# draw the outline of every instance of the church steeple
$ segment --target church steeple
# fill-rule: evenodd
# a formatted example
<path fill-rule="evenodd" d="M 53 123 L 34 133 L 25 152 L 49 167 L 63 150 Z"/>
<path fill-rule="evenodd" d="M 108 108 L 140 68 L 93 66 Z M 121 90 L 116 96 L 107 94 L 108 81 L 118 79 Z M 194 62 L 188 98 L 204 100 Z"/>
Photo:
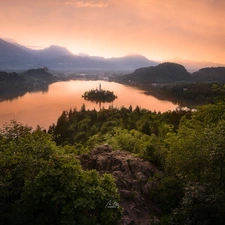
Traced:
<path fill-rule="evenodd" d="M 99 91 L 101 91 L 101 82 L 99 85 Z"/>

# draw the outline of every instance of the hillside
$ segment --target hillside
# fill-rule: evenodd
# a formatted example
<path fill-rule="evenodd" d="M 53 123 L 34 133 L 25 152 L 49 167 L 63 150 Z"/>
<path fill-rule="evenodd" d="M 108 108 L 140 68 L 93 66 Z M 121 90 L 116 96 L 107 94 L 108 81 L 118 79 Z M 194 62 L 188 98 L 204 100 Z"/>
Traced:
<path fill-rule="evenodd" d="M 39 64 L 38 59 L 35 58 L 35 56 L 21 48 L 17 46 L 0 39 L 0 68 L 5 70 L 15 68 L 13 69 L 26 68 L 35 67 Z"/>
<path fill-rule="evenodd" d="M 48 83 L 49 84 L 54 82 L 58 80 L 57 79 L 55 76 L 48 72 L 48 68 L 47 67 L 43 67 L 45 68 L 32 69 L 25 71 L 22 73 L 21 74 L 25 79 L 35 81 L 33 82 L 37 82 Z"/>
<path fill-rule="evenodd" d="M 38 90 L 43 91 L 47 90 L 49 84 L 50 84 L 57 81 L 57 78 L 53 75 L 49 73 L 48 72 L 48 68 L 40 68 L 38 69 L 32 69 L 24 72 L 20 74 L 14 72 L 10 73 L 0 71 L 0 99 L 11 99 L 11 98 L 23 95 L 27 92 L 30 91 L 36 91 Z"/>
<path fill-rule="evenodd" d="M 48 131 L 44 130 L 39 126 L 34 129 L 27 125 L 22 125 L 14 120 L 4 125 L 0 132 L 0 152 L 1 156 L 0 165 L 1 174 L 0 179 L 0 221 L 4 224 L 28 225 L 33 224 L 76 224 L 85 225 L 89 224 L 110 225 L 144 225 L 151 224 L 182 225 L 210 224 L 225 225 L 225 143 L 224 139 L 225 131 L 225 105 L 224 100 L 216 104 L 199 107 L 197 111 L 191 111 L 179 109 L 162 113 L 153 112 L 136 107 L 133 111 L 132 107 L 111 108 L 99 110 L 86 110 L 84 105 L 80 110 L 75 109 L 63 112 L 56 123 L 51 126 Z"/>
<path fill-rule="evenodd" d="M 198 71 L 191 74 L 187 72 L 186 68 L 183 66 L 179 64 L 167 62 L 158 65 L 149 67 L 136 69 L 133 73 L 118 77 L 118 82 L 126 83 L 147 84 L 151 84 L 155 83 L 162 84 L 168 83 L 187 82 L 225 82 L 225 67 L 221 67 L 203 68 Z"/>
<path fill-rule="evenodd" d="M 175 63 L 171 63 L 167 62 L 158 65 L 144 68 L 137 69 L 131 74 L 125 75 L 119 78 L 119 81 L 123 82 L 136 83 L 141 83 L 145 84 L 148 83 L 167 83 L 183 81 L 187 81 L 190 79 L 190 75 L 185 68 L 181 65 Z"/>
<path fill-rule="evenodd" d="M 14 72 L 13 73 L 1 72 L 0 73 L 0 93 L 1 93 L 9 89 L 9 86 L 11 90 L 14 90 L 20 87 L 20 85 L 22 89 L 22 85 L 26 82 L 26 79 L 18 74 Z"/>
<path fill-rule="evenodd" d="M 191 76 L 193 81 L 198 82 L 225 82 L 225 67 L 212 67 L 210 68 L 203 68 L 198 71 L 193 73 Z"/>

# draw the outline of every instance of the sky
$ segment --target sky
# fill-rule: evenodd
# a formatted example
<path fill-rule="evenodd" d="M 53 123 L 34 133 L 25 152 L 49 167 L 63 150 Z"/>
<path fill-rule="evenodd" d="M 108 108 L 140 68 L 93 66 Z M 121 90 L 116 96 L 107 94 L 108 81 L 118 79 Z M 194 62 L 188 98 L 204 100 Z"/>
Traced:
<path fill-rule="evenodd" d="M 35 49 L 39 49 L 47 47 L 51 45 L 56 45 L 65 47 L 74 54 L 85 53 L 91 55 L 107 57 L 119 57 L 130 54 L 140 54 L 152 60 L 166 60 L 179 57 L 179 58 L 200 61 L 216 62 L 225 64 L 225 0 L 0 0 L 0 19 L 1 23 L 0 34 L 0 38 L 11 39 L 22 45 Z"/>

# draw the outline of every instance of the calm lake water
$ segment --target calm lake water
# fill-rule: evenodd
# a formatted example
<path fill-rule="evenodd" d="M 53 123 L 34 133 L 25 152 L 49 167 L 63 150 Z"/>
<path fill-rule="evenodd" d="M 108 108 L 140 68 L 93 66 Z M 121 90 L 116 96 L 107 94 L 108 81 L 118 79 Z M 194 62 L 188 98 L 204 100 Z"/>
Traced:
<path fill-rule="evenodd" d="M 44 128 L 48 128 L 52 123 L 56 123 L 63 110 L 67 110 L 75 108 L 79 110 L 84 103 L 87 109 L 94 109 L 99 110 L 99 104 L 87 101 L 82 98 L 82 94 L 86 91 L 97 88 L 101 82 L 102 89 L 112 91 L 119 97 L 112 103 L 102 103 L 100 107 L 108 108 L 109 106 L 118 107 L 124 106 L 128 108 L 131 104 L 134 109 L 138 104 L 138 106 L 154 111 L 159 111 L 163 112 L 176 109 L 177 105 L 173 104 L 172 102 L 159 100 L 152 96 L 143 94 L 144 92 L 136 88 L 112 82 L 100 81 L 68 81 L 64 82 L 59 82 L 51 84 L 47 92 L 38 92 L 28 93 L 21 97 L 19 97 L 10 101 L 4 101 L 0 102 L 0 128 L 6 122 L 10 122 L 10 119 L 14 119 L 24 124 L 30 125 L 35 128 L 38 125 Z"/>

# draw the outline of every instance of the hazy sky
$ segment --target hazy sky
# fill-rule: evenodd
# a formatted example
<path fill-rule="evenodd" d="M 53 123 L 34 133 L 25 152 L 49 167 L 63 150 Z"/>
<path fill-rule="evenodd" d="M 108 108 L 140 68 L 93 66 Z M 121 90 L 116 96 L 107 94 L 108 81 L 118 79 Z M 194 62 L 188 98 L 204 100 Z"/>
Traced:
<path fill-rule="evenodd" d="M 138 53 L 154 60 L 163 60 L 178 57 L 195 60 L 225 63 L 225 0 L 0 0 L 0 19 L 1 23 L 0 32 L 0 38 L 10 38 L 23 45 L 28 47 L 39 48 L 47 47 L 53 44 L 66 47 L 72 52 L 76 54 L 82 52 L 91 55 L 97 55 L 106 57 L 121 56 L 132 53 Z"/>

